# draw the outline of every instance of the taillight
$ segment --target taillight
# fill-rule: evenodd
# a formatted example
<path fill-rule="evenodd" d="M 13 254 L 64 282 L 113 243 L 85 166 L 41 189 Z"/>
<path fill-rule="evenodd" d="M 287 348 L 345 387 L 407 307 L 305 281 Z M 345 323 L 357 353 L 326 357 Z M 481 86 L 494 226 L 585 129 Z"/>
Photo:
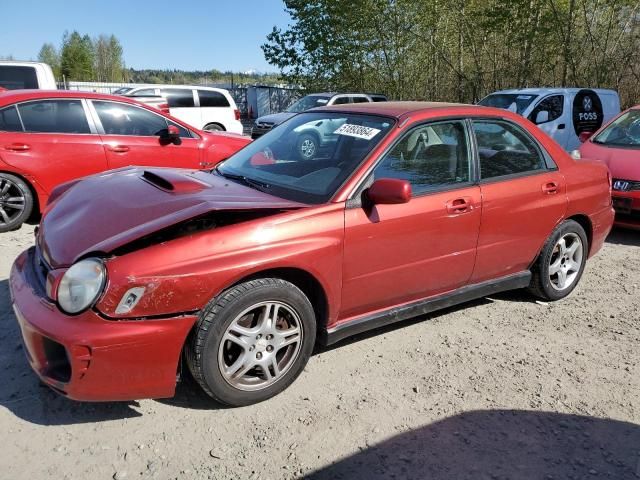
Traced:
<path fill-rule="evenodd" d="M 157 107 L 160 111 L 166 114 L 170 114 L 170 110 L 169 105 L 168 103 L 162 103 L 164 104 L 159 104 Z"/>
<path fill-rule="evenodd" d="M 239 121 L 241 117 L 240 116 L 240 111 L 237 109 L 234 110 L 235 118 L 235 119 Z"/>

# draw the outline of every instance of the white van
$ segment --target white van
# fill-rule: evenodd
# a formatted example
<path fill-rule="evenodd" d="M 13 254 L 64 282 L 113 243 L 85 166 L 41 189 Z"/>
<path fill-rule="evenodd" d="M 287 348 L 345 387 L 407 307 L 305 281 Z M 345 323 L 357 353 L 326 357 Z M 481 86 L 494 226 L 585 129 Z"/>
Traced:
<path fill-rule="evenodd" d="M 50 90 L 57 89 L 56 81 L 54 75 L 50 66 L 44 63 L 21 61 L 0 61 L 0 87 L 10 90 L 19 89 L 45 89 Z"/>
<path fill-rule="evenodd" d="M 144 103 L 158 96 L 165 98 L 168 104 L 170 114 L 175 117 L 201 130 L 216 131 L 225 131 L 242 134 L 243 128 L 240 119 L 240 113 L 235 102 L 227 90 L 218 88 L 172 85 L 150 85 L 133 88 L 124 95 L 131 98 L 142 97 L 138 100 Z"/>
<path fill-rule="evenodd" d="M 481 105 L 506 109 L 522 115 L 537 125 L 561 145 L 566 151 L 572 151 L 603 125 L 620 112 L 620 100 L 616 91 L 603 89 L 565 88 L 528 88 L 522 89 L 506 90 L 495 92 L 482 99 L 479 103 Z"/>

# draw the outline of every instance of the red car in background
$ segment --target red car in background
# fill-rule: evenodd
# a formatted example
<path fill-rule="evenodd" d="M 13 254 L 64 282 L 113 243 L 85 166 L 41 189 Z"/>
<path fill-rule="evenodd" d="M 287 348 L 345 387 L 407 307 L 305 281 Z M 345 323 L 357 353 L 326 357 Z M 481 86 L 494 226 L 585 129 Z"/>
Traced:
<path fill-rule="evenodd" d="M 582 158 L 589 158 L 602 160 L 607 164 L 613 177 L 612 186 L 613 205 L 616 211 L 615 225 L 640 230 L 640 106 L 636 106 L 623 112 L 602 128 L 593 136 L 582 145 L 579 151 Z"/>
<path fill-rule="evenodd" d="M 132 165 L 192 168 L 211 168 L 250 142 L 250 138 L 232 134 L 202 132 L 155 109 L 121 97 L 83 92 L 28 90 L 14 90 L 0 93 L 0 233 L 15 229 L 34 214 L 41 213 L 53 189 L 59 184 L 104 171 Z"/>
<path fill-rule="evenodd" d="M 367 330 L 508 289 L 527 288 L 535 295 L 550 301 L 565 298 L 578 284 L 588 258 L 600 249 L 613 224 L 609 172 L 601 162 L 575 161 L 541 130 L 515 113 L 486 107 L 409 102 L 336 105 L 295 115 L 209 171 L 133 167 L 94 176 L 54 190 L 41 222 L 35 245 L 16 258 L 9 281 L 12 300 L 30 364 L 44 382 L 70 398 L 97 401 L 173 396 L 181 364 L 188 368 L 206 393 L 228 405 L 244 405 L 268 399 L 286 388 L 303 370 L 317 341 L 328 344 Z M 314 128 L 324 132 L 322 145 L 311 155 L 301 154 L 297 145 Z"/>

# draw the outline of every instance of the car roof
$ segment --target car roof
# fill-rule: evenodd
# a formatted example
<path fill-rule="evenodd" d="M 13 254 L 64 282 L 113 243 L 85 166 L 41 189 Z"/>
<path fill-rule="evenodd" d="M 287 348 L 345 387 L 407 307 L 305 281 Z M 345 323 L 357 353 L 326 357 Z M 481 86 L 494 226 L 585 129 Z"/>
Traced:
<path fill-rule="evenodd" d="M 553 93 L 560 93 L 573 94 L 586 89 L 602 94 L 618 94 L 615 90 L 608 89 L 592 88 L 584 87 L 586 88 L 565 88 L 543 87 L 537 88 L 508 89 L 492 92 L 488 95 L 497 94 L 520 94 L 541 95 Z"/>
<path fill-rule="evenodd" d="M 21 89 L 19 90 L 9 90 L 0 92 L 0 104 L 5 105 L 30 100 L 46 98 L 83 98 L 92 99 L 115 100 L 122 101 L 123 97 L 106 94 L 74 90 L 33 90 Z"/>
<path fill-rule="evenodd" d="M 215 87 L 204 86 L 194 85 L 187 85 L 165 84 L 150 84 L 146 85 L 136 85 L 132 87 L 133 89 L 144 88 L 152 88 L 175 89 L 191 89 L 208 90 L 220 92 L 228 92 L 228 90 L 223 88 Z"/>
<path fill-rule="evenodd" d="M 308 111 L 330 111 L 347 112 L 382 115 L 391 117 L 398 118 L 417 112 L 432 110 L 460 110 L 472 108 L 485 112 L 493 111 L 500 114 L 505 113 L 501 110 L 479 106 L 464 104 L 437 102 L 403 101 L 394 101 L 390 102 L 376 102 L 338 105 L 319 107 L 314 108 Z"/>

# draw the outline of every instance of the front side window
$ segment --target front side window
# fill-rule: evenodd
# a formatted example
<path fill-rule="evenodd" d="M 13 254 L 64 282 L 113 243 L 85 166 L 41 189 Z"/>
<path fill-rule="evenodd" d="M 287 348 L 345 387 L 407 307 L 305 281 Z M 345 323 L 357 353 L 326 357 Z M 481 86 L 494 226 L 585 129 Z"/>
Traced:
<path fill-rule="evenodd" d="M 291 106 L 286 109 L 287 112 L 293 113 L 297 113 L 302 112 L 308 110 L 312 108 L 326 106 L 331 98 L 327 96 L 317 95 L 308 95 L 295 102 Z"/>
<path fill-rule="evenodd" d="M 190 89 L 161 89 L 160 94 L 166 99 L 168 104 L 170 108 L 191 108 L 195 106 L 193 95 L 193 91 Z"/>
<path fill-rule="evenodd" d="M 146 89 L 142 89 L 131 92 L 130 93 L 131 96 L 156 96 L 156 93 L 154 88 L 148 88 Z"/>
<path fill-rule="evenodd" d="M 336 99 L 335 99 L 333 103 L 333 105 L 338 105 L 351 103 L 349 97 L 340 97 Z"/>
<path fill-rule="evenodd" d="M 640 110 L 633 109 L 624 113 L 611 123 L 593 139 L 594 143 L 613 146 L 634 147 L 640 147 Z"/>
<path fill-rule="evenodd" d="M 391 178 L 406 180 L 411 184 L 413 194 L 416 195 L 446 186 L 469 182 L 470 178 L 470 157 L 464 124 L 459 121 L 422 125 L 411 130 L 404 136 L 382 160 L 374 170 L 374 179 Z"/>
<path fill-rule="evenodd" d="M 492 94 L 486 97 L 479 102 L 479 105 L 509 110 L 515 113 L 522 114 L 538 96 L 533 94 L 511 94 L 495 93 L 497 94 Z"/>
<path fill-rule="evenodd" d="M 481 179 L 488 179 L 510 175 L 546 170 L 545 161 L 534 141 L 518 127 L 503 121 L 492 121 L 478 120 L 473 122 L 473 127 L 477 143 L 480 162 Z"/>
<path fill-rule="evenodd" d="M 550 122 L 556 120 L 562 116 L 564 107 L 564 95 L 552 95 L 542 100 L 533 110 L 529 116 L 529 120 L 534 123 L 538 123 L 536 120 L 539 112 L 548 111 L 548 119 L 540 124 Z"/>
<path fill-rule="evenodd" d="M 230 107 L 230 104 L 226 97 L 222 93 L 208 90 L 197 90 L 199 98 L 200 107 Z"/>
<path fill-rule="evenodd" d="M 0 131 L 13 132 L 22 132 L 23 130 L 18 115 L 17 110 L 15 106 L 11 106 L 0 110 Z"/>
<path fill-rule="evenodd" d="M 394 125 L 395 121 L 387 117 L 329 112 L 307 112 L 296 116 L 254 141 L 224 162 L 213 173 L 274 195 L 291 200 L 305 203 L 316 204 L 328 202 L 343 183 L 382 140 Z"/>
<path fill-rule="evenodd" d="M 115 102 L 103 101 L 92 101 L 104 129 L 104 133 L 108 135 L 151 136 L 160 136 L 167 128 L 167 122 L 165 118 L 155 114 L 142 108 Z"/>
<path fill-rule="evenodd" d="M 88 122 L 82 103 L 81 99 L 73 99 L 71 100 L 43 100 L 27 102 L 18 105 L 19 113 L 26 132 L 50 133 L 87 134 L 91 132 Z"/>

